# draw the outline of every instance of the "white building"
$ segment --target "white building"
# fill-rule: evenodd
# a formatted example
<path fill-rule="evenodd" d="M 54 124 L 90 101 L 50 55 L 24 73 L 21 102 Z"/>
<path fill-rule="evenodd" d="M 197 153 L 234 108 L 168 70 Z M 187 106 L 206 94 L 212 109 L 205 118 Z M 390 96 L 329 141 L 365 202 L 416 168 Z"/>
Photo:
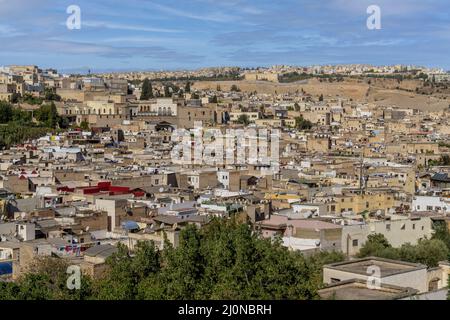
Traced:
<path fill-rule="evenodd" d="M 436 196 L 414 196 L 412 203 L 412 209 L 419 212 L 428 211 L 432 211 L 441 213 L 450 212 L 450 199 L 448 199 Z"/>

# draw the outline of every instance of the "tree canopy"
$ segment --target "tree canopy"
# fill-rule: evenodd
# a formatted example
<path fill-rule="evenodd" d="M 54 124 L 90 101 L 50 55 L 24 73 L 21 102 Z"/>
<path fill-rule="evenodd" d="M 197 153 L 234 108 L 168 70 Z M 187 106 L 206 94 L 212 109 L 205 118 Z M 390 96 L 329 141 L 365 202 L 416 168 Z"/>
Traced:
<path fill-rule="evenodd" d="M 437 267 L 440 261 L 448 260 L 450 250 L 445 243 L 445 242 L 439 239 L 421 239 L 416 246 L 408 243 L 404 244 L 399 248 L 393 248 L 386 238 L 381 234 L 368 235 L 368 239 L 361 249 L 358 256 L 361 257 L 373 256 L 424 264 L 430 267 Z"/>
<path fill-rule="evenodd" d="M 142 89 L 141 93 L 140 100 L 146 100 L 150 99 L 154 97 L 153 92 L 152 85 L 149 79 L 147 78 L 145 78 L 142 85 Z"/>
<path fill-rule="evenodd" d="M 299 130 L 309 130 L 313 127 L 313 123 L 308 120 L 305 119 L 301 116 L 295 118 L 296 128 Z"/>
<path fill-rule="evenodd" d="M 159 249 L 152 241 L 141 242 L 131 251 L 124 245 L 118 245 L 118 251 L 107 259 L 108 270 L 102 278 L 95 280 L 83 276 L 80 290 L 70 291 L 65 287 L 66 269 L 63 259 L 51 258 L 39 259 L 40 266 L 33 268 L 34 272 L 26 274 L 14 283 L 0 283 L 0 299 L 188 299 L 318 299 L 317 291 L 322 285 L 322 265 L 343 260 L 343 254 L 322 252 L 305 257 L 301 253 L 290 251 L 281 245 L 281 239 L 264 239 L 247 224 L 238 223 L 234 220 L 223 220 L 217 219 L 200 229 L 191 224 L 181 231 L 179 245 L 176 249 L 167 241 L 163 249 Z"/>
<path fill-rule="evenodd" d="M 244 114 L 243 114 L 239 116 L 237 120 L 237 123 L 247 125 L 251 122 L 250 121 L 248 115 Z"/>

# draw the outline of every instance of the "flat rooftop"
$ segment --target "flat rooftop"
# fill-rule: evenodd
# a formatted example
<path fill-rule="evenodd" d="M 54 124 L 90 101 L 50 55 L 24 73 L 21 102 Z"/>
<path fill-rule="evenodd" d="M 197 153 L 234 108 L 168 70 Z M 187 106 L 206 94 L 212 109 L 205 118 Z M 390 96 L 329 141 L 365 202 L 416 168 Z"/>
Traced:
<path fill-rule="evenodd" d="M 323 267 L 326 268 L 338 270 L 346 272 L 364 275 L 368 275 L 367 273 L 368 267 L 373 266 L 377 266 L 380 267 L 381 277 L 385 277 L 397 274 L 414 271 L 416 270 L 427 269 L 426 265 L 421 264 L 405 262 L 403 261 L 386 259 L 375 257 L 367 257 L 367 258 L 351 261 L 341 262 L 328 265 Z"/>
<path fill-rule="evenodd" d="M 416 294 L 418 291 L 411 288 L 404 288 L 396 286 L 388 285 L 383 284 L 381 287 L 374 289 L 369 289 L 365 281 L 353 279 L 354 280 L 343 281 L 329 286 L 323 289 L 319 290 L 320 299 L 329 300 L 394 300 L 409 297 Z"/>

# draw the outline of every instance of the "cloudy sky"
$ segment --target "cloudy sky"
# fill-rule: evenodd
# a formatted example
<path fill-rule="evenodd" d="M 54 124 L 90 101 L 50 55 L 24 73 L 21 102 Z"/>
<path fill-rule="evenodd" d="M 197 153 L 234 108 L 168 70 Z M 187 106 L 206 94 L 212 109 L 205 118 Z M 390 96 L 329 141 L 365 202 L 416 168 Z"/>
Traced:
<path fill-rule="evenodd" d="M 189 69 L 208 66 L 269 66 L 275 64 L 310 65 L 315 64 L 361 63 L 382 64 L 412 64 L 450 68 L 450 3 L 446 0 L 221 0 L 0 0 L 0 65 L 17 64 L 33 64 L 67 70 L 88 70 L 99 71 L 112 70 Z M 369 30 L 366 26 L 367 6 L 377 4 L 381 9 L 381 30 Z M 81 10 L 81 30 L 69 30 L 66 26 L 66 21 L 69 16 L 66 11 L 69 5 L 78 5 Z"/>

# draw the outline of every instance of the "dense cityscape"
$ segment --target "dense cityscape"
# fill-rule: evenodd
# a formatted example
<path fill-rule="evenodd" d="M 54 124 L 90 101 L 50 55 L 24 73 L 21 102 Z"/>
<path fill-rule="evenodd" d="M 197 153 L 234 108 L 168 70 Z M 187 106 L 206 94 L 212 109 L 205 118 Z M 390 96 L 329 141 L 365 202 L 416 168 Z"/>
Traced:
<path fill-rule="evenodd" d="M 447 300 L 450 266 L 450 74 L 442 69 L 407 65 L 382 66 L 343 64 L 318 66 L 222 67 L 193 70 L 150 71 L 67 74 L 33 65 L 12 65 L 0 67 L 0 299 L 170 299 L 193 300 L 199 299 L 380 300 Z"/>

